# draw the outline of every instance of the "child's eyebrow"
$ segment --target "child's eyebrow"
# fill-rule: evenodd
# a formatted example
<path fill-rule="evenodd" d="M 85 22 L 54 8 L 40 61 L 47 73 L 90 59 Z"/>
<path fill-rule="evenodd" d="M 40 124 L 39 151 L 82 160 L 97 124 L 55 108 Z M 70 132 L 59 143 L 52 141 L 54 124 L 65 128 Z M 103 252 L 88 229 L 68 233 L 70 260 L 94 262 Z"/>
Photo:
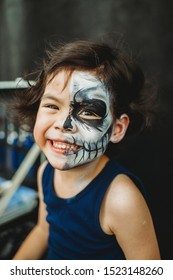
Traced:
<path fill-rule="evenodd" d="M 51 100 L 56 101 L 59 99 L 57 97 L 52 94 L 48 93 L 46 94 L 44 94 L 41 99 L 42 100 Z"/>

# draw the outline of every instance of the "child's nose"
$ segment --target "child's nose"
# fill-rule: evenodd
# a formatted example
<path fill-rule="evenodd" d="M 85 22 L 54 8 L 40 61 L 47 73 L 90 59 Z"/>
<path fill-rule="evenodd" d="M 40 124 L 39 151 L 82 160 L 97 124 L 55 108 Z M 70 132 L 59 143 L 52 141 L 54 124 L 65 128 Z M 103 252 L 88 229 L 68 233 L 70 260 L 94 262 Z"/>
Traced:
<path fill-rule="evenodd" d="M 64 130 L 73 130 L 72 120 L 70 115 L 69 115 L 64 122 L 63 125 Z"/>
<path fill-rule="evenodd" d="M 74 132 L 76 129 L 75 123 L 74 122 L 71 117 L 71 115 L 67 115 L 69 116 L 66 116 L 60 119 L 57 119 L 56 123 L 55 121 L 55 126 L 56 130 L 57 128 L 62 130 L 65 131 L 70 131 Z"/>

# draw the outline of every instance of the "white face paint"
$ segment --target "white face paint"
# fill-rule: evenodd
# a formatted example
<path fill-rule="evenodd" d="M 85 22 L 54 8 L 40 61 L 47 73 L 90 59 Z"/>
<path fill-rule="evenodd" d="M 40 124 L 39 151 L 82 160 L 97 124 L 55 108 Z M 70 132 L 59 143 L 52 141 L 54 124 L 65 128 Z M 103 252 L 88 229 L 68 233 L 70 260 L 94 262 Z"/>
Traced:
<path fill-rule="evenodd" d="M 70 94 L 70 107 L 69 114 L 65 121 L 63 125 L 64 129 L 64 136 L 68 143 L 72 143 L 76 147 L 73 152 L 66 150 L 63 154 L 67 156 L 65 166 L 64 164 L 64 169 L 69 169 L 79 165 L 81 165 L 94 160 L 102 155 L 105 151 L 108 145 L 108 144 L 112 130 L 112 121 L 113 123 L 112 115 L 110 109 L 110 98 L 108 90 L 102 82 L 89 72 L 82 72 L 76 71 L 71 75 Z M 73 131 L 74 127 L 77 128 L 76 133 L 69 133 L 69 131 Z"/>

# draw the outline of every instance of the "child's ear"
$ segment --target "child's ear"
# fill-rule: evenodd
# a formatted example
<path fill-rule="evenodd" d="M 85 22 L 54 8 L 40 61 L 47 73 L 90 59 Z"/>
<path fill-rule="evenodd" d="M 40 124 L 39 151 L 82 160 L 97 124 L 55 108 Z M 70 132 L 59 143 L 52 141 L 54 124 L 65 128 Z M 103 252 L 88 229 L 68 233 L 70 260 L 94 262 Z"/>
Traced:
<path fill-rule="evenodd" d="M 126 132 L 130 121 L 128 115 L 124 114 L 119 117 L 121 118 L 116 119 L 115 123 L 113 124 L 113 128 L 112 133 L 110 139 L 110 140 L 112 143 L 116 143 L 120 142 L 123 138 Z"/>

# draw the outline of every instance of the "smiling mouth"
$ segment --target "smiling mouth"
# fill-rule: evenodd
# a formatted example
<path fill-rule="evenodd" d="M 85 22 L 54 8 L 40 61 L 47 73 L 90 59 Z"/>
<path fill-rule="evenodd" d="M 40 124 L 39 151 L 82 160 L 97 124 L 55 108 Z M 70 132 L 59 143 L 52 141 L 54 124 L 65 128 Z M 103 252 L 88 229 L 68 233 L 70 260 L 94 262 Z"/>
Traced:
<path fill-rule="evenodd" d="M 74 153 L 80 150 L 82 147 L 77 145 L 64 142 L 61 142 L 53 140 L 54 141 L 51 141 L 53 147 L 58 151 L 64 153 Z"/>

